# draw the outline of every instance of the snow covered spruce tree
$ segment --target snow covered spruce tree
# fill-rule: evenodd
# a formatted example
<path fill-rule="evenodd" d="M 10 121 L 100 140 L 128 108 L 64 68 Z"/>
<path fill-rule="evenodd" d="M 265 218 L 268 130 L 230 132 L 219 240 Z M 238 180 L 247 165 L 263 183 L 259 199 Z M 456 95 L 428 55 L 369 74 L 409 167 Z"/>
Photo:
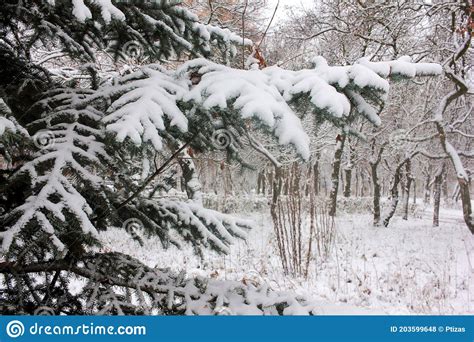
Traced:
<path fill-rule="evenodd" d="M 152 268 L 129 256 L 101 248 L 101 232 L 111 227 L 121 227 L 138 240 L 137 232 L 159 236 L 163 246 L 191 244 L 199 255 L 205 247 L 226 254 L 235 238 L 244 238 L 253 223 L 204 208 L 200 199 L 200 186 L 188 148 L 202 152 L 224 147 L 229 158 L 239 159 L 238 141 L 258 130 L 284 145 L 291 145 L 303 160 L 310 156 L 309 138 L 300 121 L 305 116 L 314 117 L 318 122 L 329 121 L 340 127 L 348 134 L 359 134 L 350 126 L 354 119 L 362 115 L 374 125 L 380 124 L 378 113 L 387 97 L 389 85 L 387 80 L 439 74 L 440 66 L 427 63 L 412 63 L 405 57 L 389 62 L 374 62 L 364 59 L 351 66 L 329 66 L 322 57 L 315 58 L 313 68 L 295 71 L 272 67 L 262 69 L 249 57 L 248 70 L 232 68 L 232 60 L 241 45 L 248 46 L 252 43 L 227 30 L 199 23 L 195 16 L 175 1 L 46 0 L 8 0 L 1 6 L 0 71 L 1 221 L 0 234 L 2 259 L 0 265 L 1 280 L 0 299 L 2 313 L 107 314 L 278 314 L 311 313 L 312 307 L 301 298 L 274 292 L 264 286 L 188 277 L 168 271 L 165 264 Z M 179 155 L 189 201 L 153 197 L 156 178 Z M 269 152 L 253 138 L 252 144 L 264 153 Z M 79 290 L 70 286 L 72 280 L 83 284 Z M 166 160 L 161 164 L 152 163 L 157 159 Z"/>

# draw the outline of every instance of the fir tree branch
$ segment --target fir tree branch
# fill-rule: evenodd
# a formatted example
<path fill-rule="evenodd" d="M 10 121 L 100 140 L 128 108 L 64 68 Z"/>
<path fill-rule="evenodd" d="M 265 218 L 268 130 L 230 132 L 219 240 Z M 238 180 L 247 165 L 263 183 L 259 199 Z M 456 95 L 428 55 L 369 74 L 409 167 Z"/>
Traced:
<path fill-rule="evenodd" d="M 168 165 L 172 161 L 194 140 L 195 136 L 193 136 L 190 140 L 181 146 L 178 150 L 174 152 L 170 158 L 169 158 L 149 177 L 144 182 L 132 195 L 115 207 L 116 211 L 122 208 L 129 203 L 134 199 L 149 185 L 151 181 L 159 175 Z M 94 223 L 110 215 L 110 211 L 93 219 Z"/>

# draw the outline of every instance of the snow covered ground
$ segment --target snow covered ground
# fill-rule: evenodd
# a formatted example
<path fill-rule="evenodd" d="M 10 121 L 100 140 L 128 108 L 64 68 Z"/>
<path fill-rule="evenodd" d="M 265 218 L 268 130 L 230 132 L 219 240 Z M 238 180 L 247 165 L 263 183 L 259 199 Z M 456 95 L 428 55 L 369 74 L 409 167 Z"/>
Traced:
<path fill-rule="evenodd" d="M 275 290 L 290 290 L 305 296 L 317 305 L 317 314 L 474 314 L 474 239 L 463 224 L 460 210 L 441 210 L 440 227 L 433 228 L 431 224 L 431 212 L 429 207 L 416 219 L 410 218 L 407 222 L 396 216 L 389 228 L 373 228 L 371 215 L 345 214 L 338 218 L 336 224 L 337 236 L 328 260 L 311 259 L 309 278 L 295 278 L 283 274 L 270 218 L 267 213 L 253 213 L 248 215 L 257 222 L 258 229 L 250 231 L 248 241 L 239 241 L 233 245 L 229 255 L 221 256 L 210 252 L 201 260 L 193 254 L 192 249 L 178 250 L 174 247 L 164 251 L 157 237 L 146 238 L 142 247 L 121 229 L 114 229 L 101 233 L 105 248 L 129 254 L 154 267 L 170 267 L 175 270 L 185 270 L 189 276 L 198 275 L 221 279 L 268 284 Z"/>

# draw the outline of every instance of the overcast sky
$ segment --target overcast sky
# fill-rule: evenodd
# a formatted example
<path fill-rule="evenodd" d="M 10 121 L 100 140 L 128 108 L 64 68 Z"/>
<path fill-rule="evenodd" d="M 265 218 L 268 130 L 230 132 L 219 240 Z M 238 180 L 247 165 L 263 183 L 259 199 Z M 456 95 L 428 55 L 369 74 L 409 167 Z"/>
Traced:
<path fill-rule="evenodd" d="M 279 6 L 275 17 L 274 22 L 277 22 L 285 17 L 286 7 L 290 6 L 301 7 L 307 8 L 310 7 L 314 0 L 280 0 Z M 268 5 L 269 3 L 268 10 L 270 18 L 273 13 L 275 7 L 278 2 L 278 0 L 268 0 Z"/>

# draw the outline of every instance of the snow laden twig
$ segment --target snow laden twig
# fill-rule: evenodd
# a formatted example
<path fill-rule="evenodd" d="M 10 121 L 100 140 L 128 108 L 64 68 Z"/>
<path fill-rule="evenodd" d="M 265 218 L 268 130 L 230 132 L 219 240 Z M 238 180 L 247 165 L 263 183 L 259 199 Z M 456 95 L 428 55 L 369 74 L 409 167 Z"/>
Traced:
<path fill-rule="evenodd" d="M 203 208 L 201 204 L 192 202 L 182 202 L 169 199 L 140 199 L 137 204 L 137 208 L 141 213 L 140 217 L 143 221 L 144 225 L 148 231 L 154 231 L 161 239 L 165 247 L 170 243 L 180 247 L 187 241 L 193 241 L 197 252 L 202 253 L 204 248 L 211 248 L 220 253 L 228 254 L 229 250 L 229 246 L 235 241 L 235 238 L 245 239 L 247 236 L 247 231 L 255 227 L 253 221 L 238 218 L 209 209 Z"/>
<path fill-rule="evenodd" d="M 302 297 L 283 292 L 274 291 L 264 284 L 260 285 L 245 281 L 227 281 L 201 278 L 187 278 L 183 272 L 177 274 L 163 268 L 149 268 L 134 258 L 114 252 L 83 255 L 80 262 L 72 264 L 65 260 L 18 265 L 10 262 L 0 263 L 0 273 L 13 273 L 18 274 L 37 273 L 45 270 L 64 271 L 86 279 L 87 283 L 79 296 L 87 300 L 82 314 L 166 314 L 209 315 L 308 315 L 313 313 L 314 305 Z M 57 311 L 64 310 L 69 303 L 58 303 Z"/>
<path fill-rule="evenodd" d="M 32 191 L 30 196 L 19 206 L 6 215 L 5 220 L 7 230 L 0 232 L 3 250 L 8 250 L 14 239 L 23 229 L 34 226 L 38 227 L 48 236 L 55 249 L 61 251 L 68 247 L 68 243 L 64 239 L 64 234 L 71 230 L 78 229 L 87 235 L 95 236 L 97 232 L 89 217 L 93 212 L 86 198 L 90 197 L 86 195 L 88 189 L 98 190 L 103 182 L 102 178 L 92 171 L 91 166 L 98 166 L 101 159 L 108 158 L 103 145 L 99 140 L 103 133 L 95 127 L 102 117 L 101 113 L 90 106 L 74 106 L 84 94 L 78 93 L 74 90 L 67 91 L 53 93 L 49 98 L 39 103 L 49 114 L 34 123 L 46 125 L 47 130 L 38 130 L 33 139 L 39 149 L 33 160 L 28 162 L 17 172 L 16 177 L 24 175 L 28 177 Z M 62 222 L 64 231 L 58 235 L 55 220 Z M 55 108 L 50 108 L 51 103 L 60 102 Z M 16 244 L 21 245 L 22 238 L 18 238 Z M 75 177 L 68 177 L 69 173 Z"/>

